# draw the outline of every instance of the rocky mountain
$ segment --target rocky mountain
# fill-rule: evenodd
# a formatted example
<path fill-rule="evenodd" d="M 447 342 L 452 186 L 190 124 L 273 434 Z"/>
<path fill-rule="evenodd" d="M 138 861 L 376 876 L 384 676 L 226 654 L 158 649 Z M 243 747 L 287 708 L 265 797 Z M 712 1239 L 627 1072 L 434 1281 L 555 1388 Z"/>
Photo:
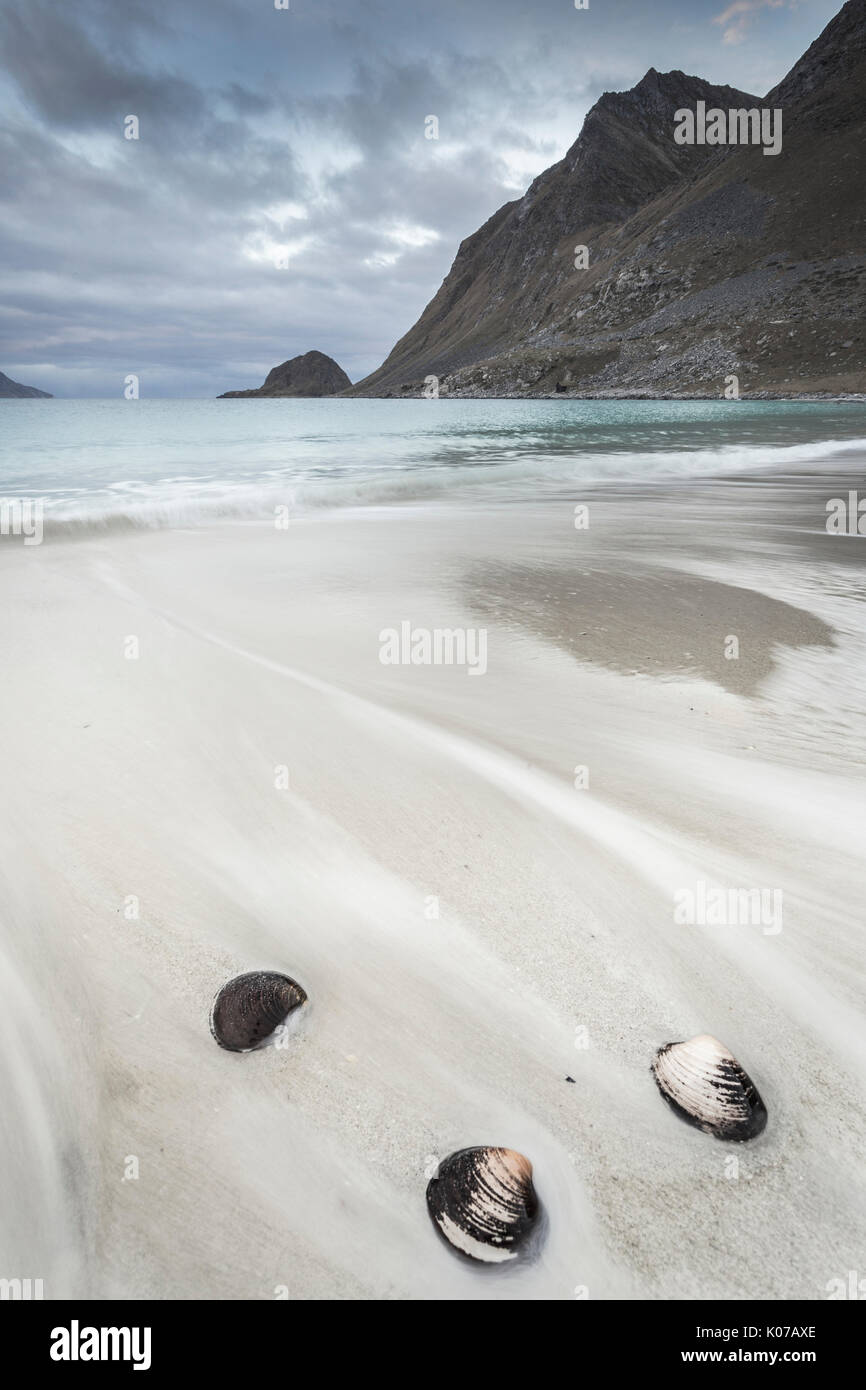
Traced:
<path fill-rule="evenodd" d="M 0 372 L 0 399 L 7 398 L 53 398 L 50 393 L 18 383 L 12 380 L 2 372 Z"/>
<path fill-rule="evenodd" d="M 379 369 L 353 389 L 352 395 L 420 394 L 426 377 L 436 376 L 442 395 L 723 395 L 726 376 L 737 375 L 742 395 L 866 391 L 866 336 L 861 309 L 866 299 L 866 127 L 866 0 L 850 0 L 780 84 L 763 99 L 674 71 L 662 75 L 652 68 L 630 92 L 604 94 L 587 116 L 580 136 L 562 160 L 539 176 L 522 198 L 505 205 L 460 246 L 451 270 L 433 300 Z M 783 112 L 782 151 L 772 156 L 759 145 L 676 144 L 675 111 L 695 109 L 702 100 L 708 109 L 779 108 Z M 578 246 L 587 247 L 588 268 L 576 268 Z"/>
<path fill-rule="evenodd" d="M 227 392 L 218 398 L 282 397 L 319 397 L 332 396 L 352 386 L 350 379 L 333 359 L 318 351 L 313 350 L 287 361 L 272 369 L 260 388 Z"/>

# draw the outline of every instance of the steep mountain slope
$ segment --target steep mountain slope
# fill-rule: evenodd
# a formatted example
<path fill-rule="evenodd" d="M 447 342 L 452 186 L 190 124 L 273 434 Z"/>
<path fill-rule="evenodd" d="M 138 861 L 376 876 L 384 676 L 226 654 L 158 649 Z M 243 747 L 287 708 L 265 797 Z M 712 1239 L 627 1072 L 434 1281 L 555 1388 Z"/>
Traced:
<path fill-rule="evenodd" d="M 351 386 L 350 378 L 333 359 L 315 349 L 287 361 L 272 369 L 261 388 L 226 392 L 218 399 L 252 397 L 321 397 L 335 395 Z"/>
<path fill-rule="evenodd" d="M 429 374 L 438 377 L 443 395 L 624 394 L 722 395 L 727 374 L 737 374 L 743 394 L 866 390 L 866 339 L 860 321 L 866 283 L 866 188 L 863 151 L 866 86 L 866 0 L 850 0 L 784 80 L 764 100 L 682 74 L 649 72 L 631 92 L 603 95 L 587 116 L 582 132 L 564 159 L 536 179 L 523 198 L 506 205 L 460 247 L 452 269 L 426 310 L 378 370 L 354 388 L 352 395 L 415 394 Z M 674 113 L 700 101 L 717 108 L 780 107 L 783 111 L 783 148 L 776 156 L 764 155 L 761 146 L 676 145 Z M 575 269 L 576 246 L 589 248 L 589 268 Z"/>
<path fill-rule="evenodd" d="M 25 398 L 52 398 L 50 393 L 15 382 L 0 371 L 0 399 Z"/>

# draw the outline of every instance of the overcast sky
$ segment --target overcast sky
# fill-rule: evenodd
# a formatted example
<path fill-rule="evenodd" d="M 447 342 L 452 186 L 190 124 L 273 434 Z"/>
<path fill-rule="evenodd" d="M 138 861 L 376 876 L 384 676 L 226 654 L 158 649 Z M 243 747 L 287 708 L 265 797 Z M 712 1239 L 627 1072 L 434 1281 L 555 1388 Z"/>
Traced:
<path fill-rule="evenodd" d="M 649 67 L 678 69 L 762 95 L 778 81 L 841 6 L 840 0 L 595 0 L 577 11 L 572 0 L 291 0 L 288 11 L 259 0 L 0 0 L 0 371 L 62 396 L 119 396 L 127 373 L 140 375 L 142 395 L 206 396 L 259 384 L 274 364 L 314 347 L 334 356 L 355 381 L 379 364 L 440 286 L 460 241 L 566 151 L 601 92 L 631 87 Z M 125 117 L 138 117 L 139 140 L 124 139 Z M 425 117 L 438 117 L 439 140 L 425 139 Z"/>

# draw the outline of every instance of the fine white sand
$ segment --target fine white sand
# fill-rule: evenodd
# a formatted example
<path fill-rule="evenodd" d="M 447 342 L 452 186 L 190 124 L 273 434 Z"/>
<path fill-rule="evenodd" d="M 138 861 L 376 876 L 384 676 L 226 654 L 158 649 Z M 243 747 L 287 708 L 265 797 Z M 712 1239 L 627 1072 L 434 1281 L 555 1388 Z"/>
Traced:
<path fill-rule="evenodd" d="M 7 623 L 0 701 L 4 793 L 0 823 L 0 1039 L 4 1062 L 0 1156 L 4 1182 L 1 1275 L 44 1278 L 46 1297 L 383 1298 L 819 1298 L 866 1259 L 862 1171 L 866 1046 L 863 1024 L 863 542 L 822 533 L 830 482 L 804 478 L 612 490 L 537 504 L 442 503 L 308 517 L 281 531 L 267 523 L 2 545 L 0 567 Z M 531 1159 L 548 1229 L 537 1261 L 487 1269 L 459 1261 L 437 1237 L 425 1212 L 425 1183 L 442 1156 L 483 1142 L 518 1148 Z M 658 1095 L 648 1067 L 659 1044 L 708 1031 L 725 1041 L 757 1082 L 771 1119 L 751 1145 L 726 1146 L 677 1120 Z M 211 998 L 229 975 L 261 967 L 294 974 L 310 997 L 287 1048 L 236 1056 L 218 1049 L 207 1028 Z M 379 663 L 379 632 L 407 620 L 417 627 L 487 627 L 488 671 Z M 674 894 L 697 883 L 783 890 L 783 927 L 677 925 Z M 590 501 L 590 530 L 574 530 L 574 503 Z M 739 663 L 723 656 L 729 635 L 740 639 Z M 574 767 L 588 767 L 589 787 L 574 788 Z"/>

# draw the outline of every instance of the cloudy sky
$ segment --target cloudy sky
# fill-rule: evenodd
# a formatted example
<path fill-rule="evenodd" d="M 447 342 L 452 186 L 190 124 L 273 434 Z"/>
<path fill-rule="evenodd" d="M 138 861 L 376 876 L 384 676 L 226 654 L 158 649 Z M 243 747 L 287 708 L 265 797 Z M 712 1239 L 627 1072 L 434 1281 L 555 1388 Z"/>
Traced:
<path fill-rule="evenodd" d="M 841 0 L 597 0 L 579 12 L 571 0 L 288 0 L 288 10 L 260 0 L 0 0 L 0 368 L 15 379 L 66 396 L 118 396 L 128 373 L 140 375 L 142 395 L 201 396 L 260 384 L 270 366 L 314 346 L 335 357 L 355 381 L 379 364 L 437 290 L 459 243 L 571 146 L 587 111 L 603 90 L 632 87 L 649 67 L 676 68 L 762 95 L 778 81 L 841 6 Z M 425 119 L 437 116 L 439 140 L 425 139 Z M 128 116 L 138 117 L 138 140 L 124 138 Z"/>

